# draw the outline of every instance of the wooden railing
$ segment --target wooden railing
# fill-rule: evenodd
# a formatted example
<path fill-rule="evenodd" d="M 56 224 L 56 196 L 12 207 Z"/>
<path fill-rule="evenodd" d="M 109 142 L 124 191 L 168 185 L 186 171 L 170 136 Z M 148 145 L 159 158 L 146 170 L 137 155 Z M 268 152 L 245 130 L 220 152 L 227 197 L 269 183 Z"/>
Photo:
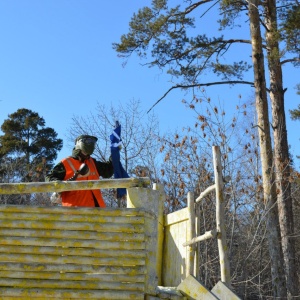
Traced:
<path fill-rule="evenodd" d="M 78 190 L 104 189 L 115 188 L 147 187 L 149 187 L 150 183 L 150 178 L 128 178 L 126 179 L 113 179 L 93 180 L 71 181 L 63 181 L 41 182 L 12 183 L 0 183 L 0 194 L 23 194 L 53 192 L 71 191 Z"/>

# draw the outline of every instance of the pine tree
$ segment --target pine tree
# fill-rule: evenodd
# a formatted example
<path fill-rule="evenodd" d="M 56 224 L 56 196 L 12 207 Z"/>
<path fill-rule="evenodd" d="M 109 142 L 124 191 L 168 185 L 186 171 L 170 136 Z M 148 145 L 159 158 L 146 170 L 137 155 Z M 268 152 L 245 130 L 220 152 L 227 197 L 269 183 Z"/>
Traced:
<path fill-rule="evenodd" d="M 62 140 L 57 138 L 57 134 L 54 129 L 45 126 L 45 120 L 36 113 L 25 108 L 21 108 L 14 113 L 10 114 L 6 120 L 2 124 L 1 129 L 4 134 L 0 136 L 0 160 L 1 170 L 0 170 L 2 177 L 8 174 L 7 169 L 8 165 L 14 165 L 15 167 L 8 179 L 6 176 L 6 181 L 44 181 L 44 177 L 47 170 L 52 168 L 55 160 L 57 157 L 57 152 L 61 150 L 63 144 Z"/>

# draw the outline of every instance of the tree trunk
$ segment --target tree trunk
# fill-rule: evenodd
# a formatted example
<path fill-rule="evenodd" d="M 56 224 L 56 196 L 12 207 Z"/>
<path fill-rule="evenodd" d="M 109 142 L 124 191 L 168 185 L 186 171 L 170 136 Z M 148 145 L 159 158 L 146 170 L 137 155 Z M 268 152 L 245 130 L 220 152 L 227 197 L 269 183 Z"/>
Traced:
<path fill-rule="evenodd" d="M 296 269 L 295 252 L 295 245 L 292 236 L 294 232 L 293 210 L 292 206 L 290 178 L 290 163 L 286 125 L 284 102 L 284 95 L 282 75 L 282 68 L 280 62 L 276 9 L 276 0 L 267 0 L 264 9 L 265 13 L 266 35 L 268 65 L 270 80 L 270 95 L 272 107 L 273 130 L 274 142 L 274 157 L 276 173 L 277 194 L 279 214 L 279 220 L 281 232 L 283 253 L 288 296 L 290 298 L 298 295 L 298 278 Z"/>
<path fill-rule="evenodd" d="M 278 216 L 278 211 L 276 201 L 277 199 L 275 183 L 275 177 L 272 164 L 273 160 L 268 113 L 268 105 L 266 87 L 264 64 L 264 57 L 262 47 L 262 42 L 259 19 L 258 4 L 258 0 L 249 0 L 249 10 L 250 26 L 252 46 L 252 57 L 254 69 L 256 101 L 256 107 L 258 123 L 258 129 L 260 145 L 260 150 L 262 169 L 264 200 L 266 207 L 266 223 L 268 235 L 268 243 L 271 262 L 271 267 L 273 291 L 274 298 L 284 299 L 287 296 L 285 279 L 283 265 L 283 257 L 280 242 L 280 232 Z"/>

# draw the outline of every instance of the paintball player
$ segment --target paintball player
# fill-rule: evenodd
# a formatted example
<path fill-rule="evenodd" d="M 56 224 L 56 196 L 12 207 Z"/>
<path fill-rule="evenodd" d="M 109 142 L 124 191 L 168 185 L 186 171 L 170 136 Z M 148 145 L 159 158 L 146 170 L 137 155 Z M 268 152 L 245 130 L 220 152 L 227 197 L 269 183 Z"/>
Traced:
<path fill-rule="evenodd" d="M 99 180 L 100 176 L 104 178 L 110 178 L 114 173 L 112 161 L 105 162 L 101 162 L 91 157 L 94 151 L 96 143 L 98 139 L 96 137 L 88 135 L 79 135 L 75 141 L 75 147 L 73 148 L 72 155 L 61 160 L 46 176 L 46 181 L 65 181 L 72 178 L 77 178 L 74 180 Z M 100 207 L 104 207 L 106 206 L 101 193 L 100 188 L 96 190 L 87 190 L 67 191 L 61 192 L 61 196 L 62 206 Z M 73 177 L 83 163 L 87 165 L 87 174 L 81 175 L 79 173 L 78 177 Z"/>

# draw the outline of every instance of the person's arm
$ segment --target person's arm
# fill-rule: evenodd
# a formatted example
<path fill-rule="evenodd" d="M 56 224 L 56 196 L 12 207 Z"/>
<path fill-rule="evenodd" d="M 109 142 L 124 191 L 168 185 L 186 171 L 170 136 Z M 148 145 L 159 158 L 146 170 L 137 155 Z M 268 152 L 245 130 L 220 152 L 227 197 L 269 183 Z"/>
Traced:
<path fill-rule="evenodd" d="M 60 162 L 46 175 L 45 180 L 47 182 L 60 180 L 60 181 L 64 180 L 66 172 L 64 165 Z"/>
<path fill-rule="evenodd" d="M 94 159 L 95 164 L 97 168 L 97 170 L 101 177 L 105 178 L 109 178 L 113 176 L 114 172 L 113 166 L 111 161 L 104 162 L 98 161 Z"/>

